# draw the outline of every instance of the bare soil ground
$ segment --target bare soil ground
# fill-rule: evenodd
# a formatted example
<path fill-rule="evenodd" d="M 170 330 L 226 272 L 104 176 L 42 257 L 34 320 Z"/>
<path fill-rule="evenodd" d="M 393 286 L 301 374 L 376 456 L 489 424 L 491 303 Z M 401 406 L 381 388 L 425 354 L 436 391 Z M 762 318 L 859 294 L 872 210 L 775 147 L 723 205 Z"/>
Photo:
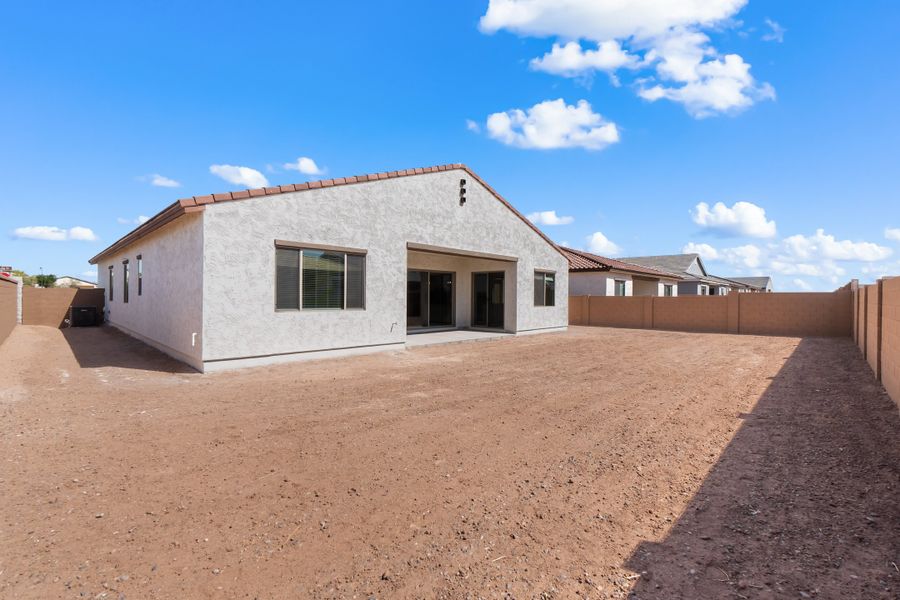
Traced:
<path fill-rule="evenodd" d="M 0 349 L 3 380 L 0 399 L 0 598 L 898 598 L 900 586 L 900 415 L 848 340 L 734 336 L 586 328 L 553 334 L 206 375 L 195 374 L 153 350 L 110 329 L 58 330 L 20 326 Z"/>

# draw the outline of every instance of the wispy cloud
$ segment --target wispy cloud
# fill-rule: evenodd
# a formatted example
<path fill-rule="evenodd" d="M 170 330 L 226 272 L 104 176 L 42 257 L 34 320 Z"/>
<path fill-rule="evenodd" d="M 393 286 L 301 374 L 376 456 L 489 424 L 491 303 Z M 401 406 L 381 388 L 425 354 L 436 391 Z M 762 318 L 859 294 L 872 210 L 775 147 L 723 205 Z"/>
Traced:
<path fill-rule="evenodd" d="M 68 229 L 52 226 L 27 226 L 16 228 L 13 232 L 13 237 L 20 239 L 26 239 L 48 241 L 95 241 L 98 239 L 95 233 L 89 228 L 81 226 L 75 226 Z"/>
<path fill-rule="evenodd" d="M 234 185 L 256 188 L 268 186 L 268 180 L 262 173 L 255 169 L 249 167 L 220 164 L 214 164 L 209 167 L 209 172 Z"/>
<path fill-rule="evenodd" d="M 312 158 L 306 157 L 299 157 L 297 160 L 291 163 L 284 163 L 283 168 L 287 170 L 294 170 L 307 175 L 321 175 L 326 171 L 320 168 Z"/>
<path fill-rule="evenodd" d="M 886 239 L 900 242 L 900 228 L 893 228 L 887 227 L 884 232 L 884 235 Z"/>
<path fill-rule="evenodd" d="M 476 133 L 480 133 L 481 129 L 480 125 L 475 121 L 470 119 L 466 119 L 466 128 L 470 131 Z"/>
<path fill-rule="evenodd" d="M 159 187 L 174 188 L 182 186 L 179 182 L 175 180 L 160 174 L 150 174 L 136 178 L 140 181 L 149 183 L 154 186 Z"/>
<path fill-rule="evenodd" d="M 139 225 L 144 223 L 148 221 L 151 217 L 140 215 L 136 218 L 132 219 L 120 217 L 116 219 L 117 223 L 125 225 Z"/>
<path fill-rule="evenodd" d="M 551 226 L 571 224 L 574 220 L 574 217 L 568 216 L 558 216 L 555 210 L 543 211 L 531 213 L 527 215 L 528 220 L 537 225 L 546 225 Z"/>
<path fill-rule="evenodd" d="M 781 43 L 784 41 L 784 35 L 787 30 L 777 22 L 769 18 L 765 18 L 765 24 L 769 27 L 769 31 L 763 35 L 761 39 L 765 41 L 771 41 Z"/>

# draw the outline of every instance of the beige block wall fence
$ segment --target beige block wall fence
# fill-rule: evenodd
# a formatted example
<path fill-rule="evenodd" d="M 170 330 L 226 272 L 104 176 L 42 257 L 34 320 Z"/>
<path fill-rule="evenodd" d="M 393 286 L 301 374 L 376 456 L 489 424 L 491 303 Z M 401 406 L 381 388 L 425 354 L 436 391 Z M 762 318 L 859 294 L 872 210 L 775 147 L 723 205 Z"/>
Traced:
<path fill-rule="evenodd" d="M 890 277 L 882 279 L 871 285 L 854 287 L 854 340 L 877 378 L 881 381 L 888 393 L 900 408 L 900 277 Z"/>
<path fill-rule="evenodd" d="M 18 282 L 0 277 L 0 344 L 2 344 L 10 334 L 17 324 L 18 316 Z"/>
<path fill-rule="evenodd" d="M 883 278 L 872 285 L 861 286 L 855 281 L 832 293 L 799 293 L 743 294 L 733 292 L 727 296 L 630 297 L 569 296 L 570 325 L 583 325 L 701 332 L 761 335 L 851 337 L 875 374 L 900 409 L 900 277 Z"/>
<path fill-rule="evenodd" d="M 827 293 L 742 294 L 734 292 L 726 296 L 624 297 L 578 296 L 570 297 L 570 324 L 671 330 L 695 332 L 803 336 L 852 336 L 851 321 L 853 296 L 849 285 L 835 292 Z"/>

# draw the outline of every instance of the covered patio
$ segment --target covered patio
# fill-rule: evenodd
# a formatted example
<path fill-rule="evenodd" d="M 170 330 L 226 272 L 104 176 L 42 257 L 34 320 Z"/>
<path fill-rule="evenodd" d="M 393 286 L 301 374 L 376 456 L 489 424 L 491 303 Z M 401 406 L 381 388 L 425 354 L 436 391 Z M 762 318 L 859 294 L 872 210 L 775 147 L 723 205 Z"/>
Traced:
<path fill-rule="evenodd" d="M 424 332 L 462 333 L 456 330 L 473 329 L 495 332 L 514 332 L 516 328 L 516 312 L 517 258 L 421 244 L 409 243 L 407 257 L 407 332 L 418 337 Z M 407 345 L 419 345 L 408 340 Z"/>

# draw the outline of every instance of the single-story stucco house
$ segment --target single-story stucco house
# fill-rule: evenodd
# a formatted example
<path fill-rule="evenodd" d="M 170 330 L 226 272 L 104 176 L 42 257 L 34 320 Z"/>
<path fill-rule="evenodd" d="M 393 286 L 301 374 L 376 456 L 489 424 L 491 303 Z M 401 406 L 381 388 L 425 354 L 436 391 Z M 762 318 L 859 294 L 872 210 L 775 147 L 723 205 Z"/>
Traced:
<path fill-rule="evenodd" d="M 757 276 L 755 277 L 729 277 L 725 278 L 744 285 L 748 288 L 739 290 L 745 292 L 770 293 L 774 291 L 773 282 L 771 276 Z"/>
<path fill-rule="evenodd" d="M 519 334 L 563 330 L 568 326 L 568 261 L 556 245 L 472 171 L 461 163 L 187 198 L 175 202 L 91 259 L 107 292 L 106 322 L 202 371 L 403 347 L 410 332 L 452 328 L 472 328 Z"/>
<path fill-rule="evenodd" d="M 740 290 L 749 287 L 742 283 L 710 274 L 707 270 L 700 256 L 694 252 L 685 254 L 631 257 L 621 258 L 622 261 L 663 271 L 679 277 L 678 288 L 678 295 L 726 295 L 733 290 Z"/>
<path fill-rule="evenodd" d="M 592 253 L 560 246 L 569 263 L 569 295 L 574 296 L 677 296 L 680 278 L 672 274 L 655 269 L 601 256 Z"/>
<path fill-rule="evenodd" d="M 57 278 L 54 283 L 54 287 L 63 288 L 68 288 L 91 289 L 98 287 L 96 283 L 68 275 Z"/>

